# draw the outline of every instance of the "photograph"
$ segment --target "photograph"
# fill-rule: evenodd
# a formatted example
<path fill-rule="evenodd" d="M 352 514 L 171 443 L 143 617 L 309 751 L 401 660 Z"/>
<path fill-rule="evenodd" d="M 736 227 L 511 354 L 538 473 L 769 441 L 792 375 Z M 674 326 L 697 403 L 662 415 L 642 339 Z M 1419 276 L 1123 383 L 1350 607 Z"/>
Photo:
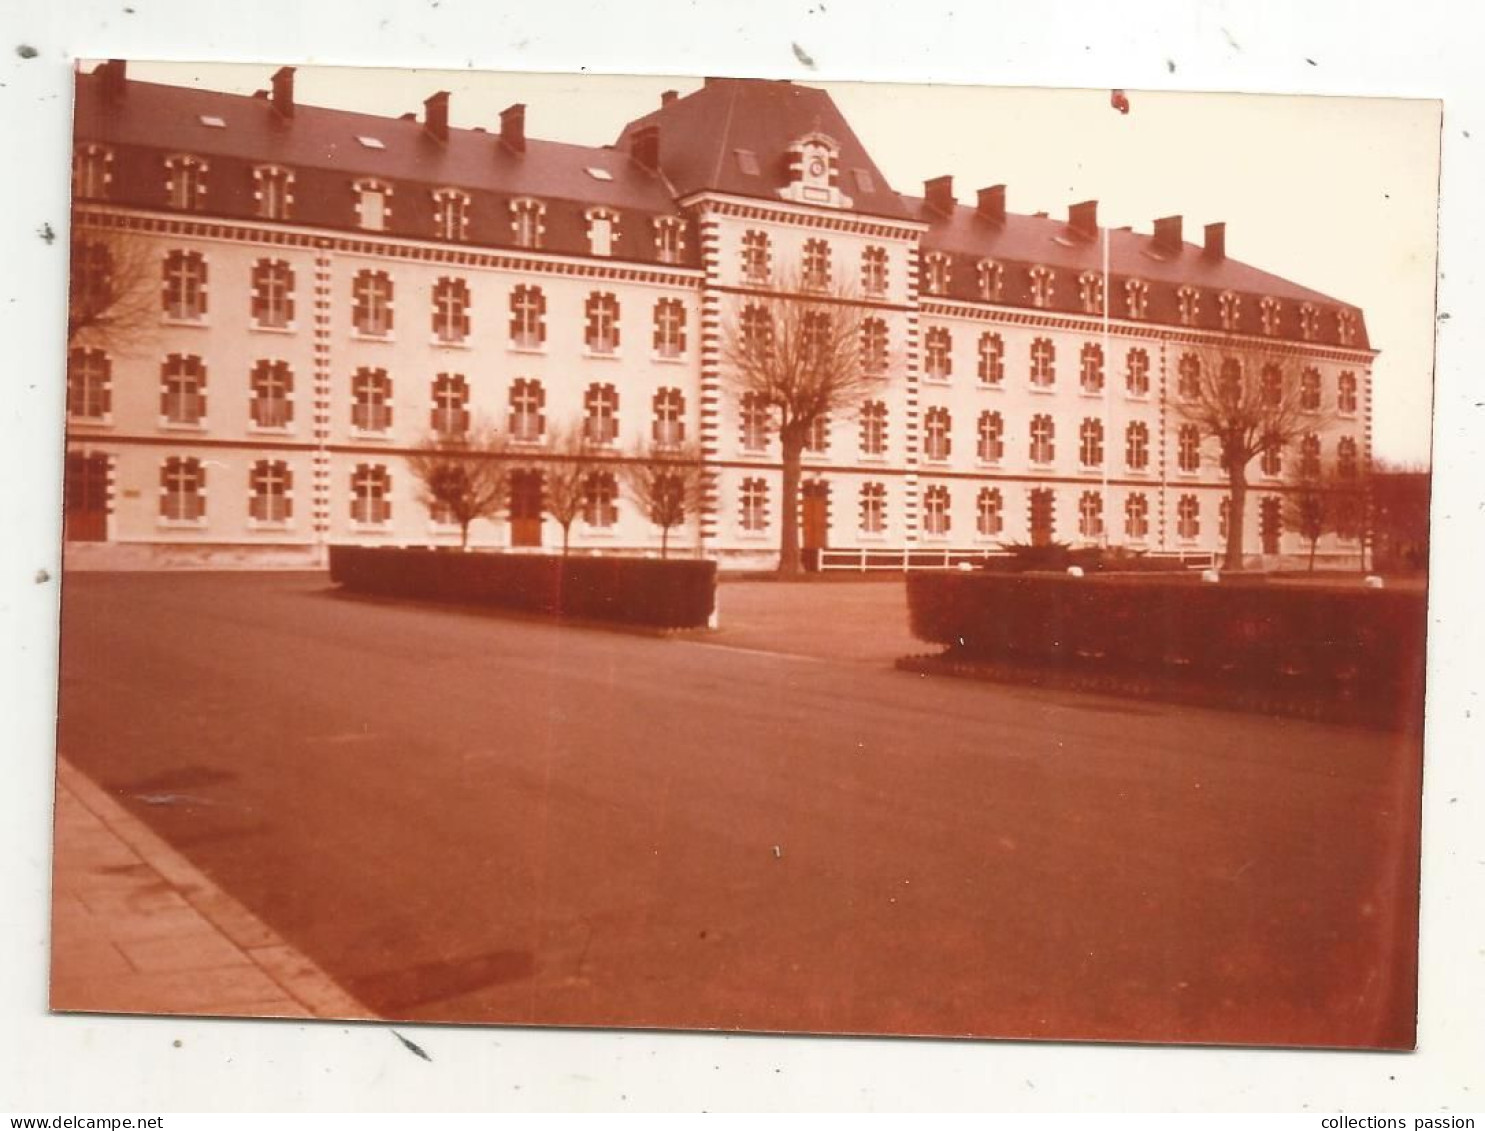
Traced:
<path fill-rule="evenodd" d="M 83 60 L 75 73 L 50 1008 L 59 1012 L 1379 1050 L 1415 1048 L 1441 110 L 1438 100 L 112 60 Z"/>

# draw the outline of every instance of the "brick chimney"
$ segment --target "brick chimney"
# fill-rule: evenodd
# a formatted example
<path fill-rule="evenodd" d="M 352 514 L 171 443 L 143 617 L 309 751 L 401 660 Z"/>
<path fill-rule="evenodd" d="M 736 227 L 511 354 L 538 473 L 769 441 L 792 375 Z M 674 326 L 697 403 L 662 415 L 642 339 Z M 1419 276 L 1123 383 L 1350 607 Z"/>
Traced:
<path fill-rule="evenodd" d="M 648 171 L 655 172 L 659 170 L 660 158 L 660 132 L 658 126 L 648 125 L 635 130 L 630 139 L 630 154 L 635 161 Z"/>
<path fill-rule="evenodd" d="M 111 59 L 97 66 L 94 73 L 99 77 L 104 98 L 112 103 L 122 99 L 125 89 L 127 62 L 121 59 Z"/>
<path fill-rule="evenodd" d="M 447 142 L 449 134 L 448 111 L 450 94 L 446 91 L 440 91 L 428 97 L 424 103 L 424 128 L 429 135 L 439 142 Z"/>
<path fill-rule="evenodd" d="M 953 190 L 953 175 L 943 175 L 924 182 L 924 195 L 927 206 L 932 210 L 947 217 L 953 213 L 956 203 Z"/>
<path fill-rule="evenodd" d="M 1091 200 L 1070 205 L 1069 209 L 1068 224 L 1070 232 L 1075 238 L 1088 241 L 1094 240 L 1098 237 L 1097 200 Z"/>
<path fill-rule="evenodd" d="M 1182 217 L 1175 215 L 1154 220 L 1153 242 L 1156 250 L 1169 254 L 1179 254 L 1183 248 Z"/>
<path fill-rule="evenodd" d="M 668 106 L 675 102 L 679 97 L 678 91 L 674 90 L 667 90 L 661 93 L 661 106 L 664 107 Z"/>
<path fill-rule="evenodd" d="M 1205 237 L 1204 254 L 1211 258 L 1219 260 L 1225 259 L 1225 222 L 1220 222 L 1206 224 L 1204 231 Z"/>
<path fill-rule="evenodd" d="M 1003 224 L 1006 218 L 1006 186 L 1002 184 L 979 189 L 976 212 L 977 217 L 995 224 Z"/>
<path fill-rule="evenodd" d="M 293 118 L 295 111 L 294 86 L 295 67 L 286 66 L 278 69 L 273 75 L 271 81 L 272 89 L 271 102 L 278 115 L 284 118 Z"/>
<path fill-rule="evenodd" d="M 500 113 L 500 140 L 513 153 L 524 153 L 526 149 L 525 120 L 525 104 L 515 103 Z"/>

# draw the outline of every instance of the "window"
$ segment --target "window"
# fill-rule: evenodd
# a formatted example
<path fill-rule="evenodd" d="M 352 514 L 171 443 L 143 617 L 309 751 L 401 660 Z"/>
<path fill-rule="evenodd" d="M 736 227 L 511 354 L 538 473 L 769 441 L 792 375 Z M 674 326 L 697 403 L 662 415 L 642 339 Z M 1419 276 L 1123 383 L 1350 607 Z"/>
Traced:
<path fill-rule="evenodd" d="M 69 353 L 68 373 L 67 408 L 70 418 L 78 420 L 104 420 L 111 413 L 111 364 L 106 354 L 98 349 L 73 348 Z"/>
<path fill-rule="evenodd" d="M 251 274 L 252 291 L 250 313 L 255 324 L 261 328 L 285 329 L 290 327 L 294 318 L 294 272 L 287 261 L 260 259 L 255 262 Z"/>
<path fill-rule="evenodd" d="M 1194 325 L 1198 320 L 1200 309 L 1200 294 L 1197 288 L 1188 285 L 1177 288 L 1177 300 L 1178 312 L 1181 324 L 1187 326 Z"/>
<path fill-rule="evenodd" d="M 1051 415 L 1039 414 L 1032 417 L 1030 428 L 1030 460 L 1035 463 L 1046 464 L 1053 462 L 1055 455 L 1055 428 Z"/>
<path fill-rule="evenodd" d="M 540 202 L 529 199 L 512 200 L 510 206 L 512 217 L 512 233 L 516 247 L 526 249 L 538 249 L 542 246 L 544 209 Z"/>
<path fill-rule="evenodd" d="M 1177 397 L 1185 401 L 1195 401 L 1200 395 L 1201 373 L 1201 361 L 1195 354 L 1184 353 L 1178 363 Z"/>
<path fill-rule="evenodd" d="M 1218 537 L 1225 543 L 1228 536 L 1229 525 L 1231 517 L 1231 499 L 1227 497 L 1222 497 L 1219 502 Z"/>
<path fill-rule="evenodd" d="M 1302 373 L 1301 382 L 1300 406 L 1302 410 L 1310 412 L 1319 411 L 1322 403 L 1321 376 L 1318 370 L 1313 368 L 1306 368 Z"/>
<path fill-rule="evenodd" d="M 926 534 L 932 536 L 943 536 L 948 534 L 951 528 L 950 495 L 947 487 L 940 485 L 926 487 L 924 494 L 924 529 Z"/>
<path fill-rule="evenodd" d="M 362 336 L 381 337 L 389 336 L 393 328 L 393 285 L 390 276 L 384 271 L 361 270 L 354 278 L 352 290 L 353 303 L 352 318 L 355 331 Z"/>
<path fill-rule="evenodd" d="M 544 417 L 545 393 L 541 381 L 519 378 L 512 383 L 509 395 L 509 411 L 508 428 L 512 439 L 518 442 L 531 443 L 539 441 L 544 435 L 545 421 Z"/>
<path fill-rule="evenodd" d="M 1003 530 L 1003 498 L 999 489 L 986 487 L 979 490 L 977 497 L 977 532 L 982 536 L 998 536 Z"/>
<path fill-rule="evenodd" d="M 162 368 L 162 392 L 161 415 L 168 424 L 200 426 L 206 413 L 206 399 L 205 395 L 206 373 L 200 357 L 175 354 L 169 354 Z"/>
<path fill-rule="evenodd" d="M 950 330 L 940 327 L 926 329 L 925 338 L 925 375 L 932 380 L 947 381 L 952 373 L 952 340 Z"/>
<path fill-rule="evenodd" d="M 98 200 L 107 199 L 111 175 L 112 151 L 104 147 L 92 143 L 75 147 L 72 184 L 74 198 L 82 200 Z"/>
<path fill-rule="evenodd" d="M 391 200 L 392 192 L 391 188 L 378 180 L 357 181 L 354 187 L 357 195 L 356 208 L 359 227 L 369 231 L 383 231 L 388 228 L 391 216 Z"/>
<path fill-rule="evenodd" d="M 768 499 L 766 482 L 760 478 L 747 478 L 742 481 L 740 492 L 740 520 L 743 531 L 760 532 L 768 527 Z"/>
<path fill-rule="evenodd" d="M 800 361 L 812 369 L 824 359 L 834 340 L 835 326 L 829 313 L 822 310 L 806 310 L 803 315 L 800 325 Z"/>
<path fill-rule="evenodd" d="M 1000 385 L 1004 378 L 1004 343 L 1001 335 L 994 333 L 984 333 L 980 337 L 978 345 L 978 375 L 981 382 L 987 385 Z"/>
<path fill-rule="evenodd" d="M 1200 431 L 1196 425 L 1181 425 L 1178 432 L 1178 468 L 1181 472 L 1192 473 L 1199 471 L 1200 461 Z"/>
<path fill-rule="evenodd" d="M 379 369 L 362 368 L 357 370 L 352 379 L 352 426 L 363 433 L 384 432 L 390 428 L 392 421 L 392 408 L 391 404 L 392 386 L 386 371 Z"/>
<path fill-rule="evenodd" d="M 1272 408 L 1280 407 L 1283 403 L 1284 398 L 1283 377 L 1280 367 L 1274 364 L 1266 364 L 1261 371 L 1261 398 L 1264 406 Z"/>
<path fill-rule="evenodd" d="M 539 350 L 545 342 L 546 332 L 545 323 L 546 303 L 544 294 L 539 287 L 519 285 L 512 290 L 510 301 L 511 319 L 510 325 L 511 343 L 516 349 Z"/>
<path fill-rule="evenodd" d="M 1125 536 L 1132 540 L 1143 540 L 1147 538 L 1149 530 L 1148 516 L 1150 511 L 1147 497 L 1142 493 L 1135 493 L 1128 496 L 1125 501 Z"/>
<path fill-rule="evenodd" d="M 1125 282 L 1125 297 L 1126 311 L 1129 318 L 1136 320 L 1143 319 L 1146 315 L 1148 304 L 1148 285 L 1145 281 L 1137 279 L 1130 279 Z"/>
<path fill-rule="evenodd" d="M 292 488 L 292 475 L 286 462 L 282 461 L 259 460 L 252 465 L 249 475 L 249 514 L 251 519 L 260 523 L 286 523 L 292 516 L 292 505 L 289 492 Z"/>
<path fill-rule="evenodd" d="M 758 451 L 767 447 L 771 437 L 771 426 L 769 408 L 763 397 L 753 392 L 747 392 L 741 397 L 740 408 L 741 442 L 744 449 L 751 451 Z"/>
<path fill-rule="evenodd" d="M 886 322 L 878 318 L 867 318 L 863 320 L 861 334 L 861 365 L 864 373 L 874 376 L 880 376 L 886 372 L 888 361 L 888 334 Z"/>
<path fill-rule="evenodd" d="M 1355 479 L 1358 474 L 1359 457 L 1357 440 L 1353 437 L 1349 436 L 1343 436 L 1337 441 L 1336 468 L 1338 477 L 1347 480 Z"/>
<path fill-rule="evenodd" d="M 1350 346 L 1354 344 L 1357 331 L 1357 321 L 1355 312 L 1348 309 L 1341 309 L 1336 312 L 1338 338 L 1341 345 Z"/>
<path fill-rule="evenodd" d="M 660 388 L 653 399 L 654 420 L 652 430 L 653 442 L 660 447 L 679 447 L 685 440 L 684 399 L 681 389 L 673 388 Z"/>
<path fill-rule="evenodd" d="M 1103 274 L 1092 271 L 1084 271 L 1079 276 L 1079 298 L 1082 312 L 1092 314 L 1103 313 L 1105 291 Z"/>
<path fill-rule="evenodd" d="M 1360 503 L 1355 497 L 1344 496 L 1335 502 L 1335 525 L 1338 538 L 1348 542 L 1355 541 L 1360 535 Z"/>
<path fill-rule="evenodd" d="M 199 321 L 205 318 L 207 307 L 207 267 L 203 256 L 197 252 L 172 251 L 165 257 L 163 269 L 163 302 L 165 315 L 172 320 Z"/>
<path fill-rule="evenodd" d="M 1281 305 L 1278 300 L 1272 297 L 1264 297 L 1259 301 L 1260 323 L 1262 333 L 1266 336 L 1273 336 L 1278 333 L 1280 327 L 1281 311 Z"/>
<path fill-rule="evenodd" d="M 1045 308 L 1051 304 L 1054 292 L 1054 273 L 1050 268 L 1038 265 L 1029 268 L 1029 277 L 1030 289 L 1033 306 L 1039 308 Z"/>
<path fill-rule="evenodd" d="M 1318 333 L 1318 311 L 1314 304 L 1306 302 L 1301 304 L 1299 312 L 1299 319 L 1302 339 L 1306 341 L 1314 340 Z"/>
<path fill-rule="evenodd" d="M 885 514 L 886 492 L 884 484 L 877 482 L 870 482 L 862 484 L 860 500 L 860 530 L 867 534 L 881 534 L 885 529 Z"/>
<path fill-rule="evenodd" d="M 865 294 L 874 297 L 880 297 L 886 293 L 888 274 L 888 260 L 886 248 L 871 246 L 862 251 L 862 287 Z"/>
<path fill-rule="evenodd" d="M 1353 414 L 1357 412 L 1358 400 L 1358 387 L 1357 378 L 1354 372 L 1347 371 L 1341 373 L 1338 378 L 1337 407 L 1339 412 L 1345 414 Z"/>
<path fill-rule="evenodd" d="M 1002 415 L 998 412 L 982 412 L 978 418 L 977 429 L 977 455 L 980 462 L 993 463 L 1000 461 L 1004 454 L 1004 423 Z"/>
<path fill-rule="evenodd" d="M 430 426 L 433 432 L 445 438 L 461 437 L 467 433 L 470 425 L 470 414 L 468 409 L 469 391 L 467 380 L 460 374 L 440 373 L 435 377 L 432 387 L 432 404 L 430 418 Z"/>
<path fill-rule="evenodd" d="M 618 518 L 617 498 L 618 492 L 615 477 L 611 472 L 592 471 L 586 475 L 583 485 L 583 520 L 589 527 L 607 529 L 614 526 Z"/>
<path fill-rule="evenodd" d="M 1241 360 L 1234 357 L 1224 357 L 1221 362 L 1219 377 L 1219 395 L 1222 403 L 1231 406 L 1241 405 L 1244 386 L 1243 369 Z"/>
<path fill-rule="evenodd" d="M 1230 291 L 1224 291 L 1219 296 L 1219 318 L 1223 329 L 1229 331 L 1238 330 L 1240 321 L 1242 300 L 1240 295 Z"/>
<path fill-rule="evenodd" d="M 771 349 L 773 333 L 772 320 L 770 313 L 766 308 L 751 303 L 743 308 L 740 318 L 740 326 L 743 349 L 750 357 L 761 357 Z"/>
<path fill-rule="evenodd" d="M 802 270 L 802 283 L 804 287 L 814 290 L 823 290 L 829 288 L 831 275 L 829 246 L 824 239 L 810 239 L 805 242 L 803 253 Z"/>
<path fill-rule="evenodd" d="M 432 326 L 435 339 L 442 344 L 462 343 L 470 334 L 470 292 L 464 279 L 440 277 L 434 285 L 432 293 Z"/>
<path fill-rule="evenodd" d="M 1142 471 L 1147 469 L 1149 461 L 1149 429 L 1147 423 L 1140 421 L 1133 421 L 1126 426 L 1126 464 L 1128 469 L 1134 471 Z"/>
<path fill-rule="evenodd" d="M 258 216 L 263 219 L 281 221 L 289 219 L 292 202 L 293 173 L 287 169 L 275 166 L 257 166 L 253 172 L 255 197 Z"/>
<path fill-rule="evenodd" d="M 462 241 L 467 238 L 470 204 L 470 198 L 467 193 L 455 188 L 443 188 L 433 191 L 434 217 L 434 226 L 436 238 L 447 241 Z"/>
<path fill-rule="evenodd" d="M 924 453 L 926 458 L 930 460 L 943 461 L 949 458 L 951 451 L 951 417 L 948 409 L 941 406 L 927 408 L 925 416 L 925 430 Z"/>
<path fill-rule="evenodd" d="M 658 261 L 665 264 L 677 264 L 681 262 L 684 247 L 683 228 L 681 220 L 671 217 L 659 217 L 654 220 L 656 257 Z"/>
<path fill-rule="evenodd" d="M 944 295 L 948 291 L 950 279 L 950 261 L 944 253 L 928 253 L 924 258 L 923 288 L 927 295 Z"/>
<path fill-rule="evenodd" d="M 292 423 L 293 415 L 292 393 L 293 389 L 292 371 L 285 361 L 259 360 L 250 373 L 251 398 L 249 407 L 251 420 L 257 428 L 285 429 Z"/>
<path fill-rule="evenodd" d="M 830 421 L 828 415 L 820 414 L 811 419 L 804 441 L 804 450 L 809 453 L 820 454 L 828 451 L 830 439 Z"/>
<path fill-rule="evenodd" d="M 880 456 L 885 453 L 886 443 L 887 409 L 885 403 L 880 401 L 865 401 L 860 412 L 860 442 L 861 454 L 869 456 Z"/>
<path fill-rule="evenodd" d="M 767 234 L 756 230 L 749 230 L 744 234 L 742 242 L 742 270 L 744 281 L 755 285 L 767 283 L 771 275 L 771 261 L 770 240 Z"/>
<path fill-rule="evenodd" d="M 1192 540 L 1198 538 L 1200 531 L 1200 507 L 1198 498 L 1190 493 L 1180 496 L 1178 504 L 1178 511 L 1177 534 L 1182 540 Z"/>
<path fill-rule="evenodd" d="M 189 211 L 200 211 L 205 203 L 207 163 L 198 157 L 186 155 L 179 155 L 166 158 L 166 190 L 169 206 L 178 210 Z"/>
<path fill-rule="evenodd" d="M 614 443 L 618 434 L 618 393 L 612 384 L 594 384 L 589 385 L 584 395 L 584 438 L 589 443 L 603 445 Z"/>
<path fill-rule="evenodd" d="M 1080 379 L 1083 392 L 1094 394 L 1101 393 L 1104 386 L 1104 352 L 1102 346 L 1095 343 L 1084 343 L 1081 352 L 1081 360 Z"/>
<path fill-rule="evenodd" d="M 591 255 L 608 257 L 613 254 L 614 246 L 618 238 L 618 214 L 611 209 L 595 208 L 587 211 L 586 216 L 588 227 L 587 232 Z"/>
<path fill-rule="evenodd" d="M 76 317 L 86 325 L 106 316 L 115 299 L 113 256 L 107 244 L 80 240 L 73 243 L 71 251 L 71 304 L 76 307 Z"/>
<path fill-rule="evenodd" d="M 1080 494 L 1079 505 L 1079 534 L 1086 539 L 1099 539 L 1104 535 L 1103 502 L 1102 494 L 1095 491 L 1085 491 Z"/>
<path fill-rule="evenodd" d="M 1300 457 L 1300 476 L 1306 479 L 1318 479 L 1321 473 L 1321 442 L 1318 435 L 1311 433 L 1304 436 L 1301 442 Z"/>
<path fill-rule="evenodd" d="M 358 464 L 351 476 L 351 517 L 353 522 L 364 525 L 384 524 L 391 518 L 391 503 L 390 499 L 391 479 L 386 467 L 378 464 Z"/>
<path fill-rule="evenodd" d="M 1050 339 L 1036 338 L 1032 343 L 1030 350 L 1031 366 L 1031 382 L 1033 386 L 1047 388 L 1055 383 L 1055 348 Z"/>
<path fill-rule="evenodd" d="M 654 329 L 653 342 L 655 352 L 659 357 L 673 359 L 682 356 L 686 347 L 685 325 L 686 319 L 684 306 L 681 300 L 668 298 L 657 301 L 654 308 Z"/>
<path fill-rule="evenodd" d="M 1142 397 L 1148 395 L 1150 384 L 1149 376 L 1150 362 L 1148 352 L 1142 348 L 1133 348 L 1128 351 L 1126 359 L 1126 386 L 1129 396 Z"/>
<path fill-rule="evenodd" d="M 1280 476 L 1282 469 L 1282 454 L 1283 444 L 1277 436 L 1270 434 L 1265 437 L 1261 455 L 1260 466 L 1263 474 L 1272 477 Z"/>
<path fill-rule="evenodd" d="M 977 265 L 977 280 L 979 295 L 983 300 L 992 302 L 999 301 L 1003 295 L 1003 283 L 1004 273 L 1001 264 L 991 260 L 981 260 Z"/>
<path fill-rule="evenodd" d="M 160 516 L 169 522 L 201 522 L 205 516 L 205 472 L 200 461 L 194 458 L 170 457 L 162 463 Z"/>
<path fill-rule="evenodd" d="M 1080 439 L 1079 456 L 1081 465 L 1085 467 L 1097 467 L 1102 465 L 1104 452 L 1104 427 L 1101 420 L 1094 418 L 1084 418 L 1080 425 Z"/>
<path fill-rule="evenodd" d="M 589 352 L 597 354 L 612 354 L 617 351 L 620 339 L 619 328 L 619 302 L 612 293 L 590 293 L 585 305 L 586 318 L 585 343 Z"/>

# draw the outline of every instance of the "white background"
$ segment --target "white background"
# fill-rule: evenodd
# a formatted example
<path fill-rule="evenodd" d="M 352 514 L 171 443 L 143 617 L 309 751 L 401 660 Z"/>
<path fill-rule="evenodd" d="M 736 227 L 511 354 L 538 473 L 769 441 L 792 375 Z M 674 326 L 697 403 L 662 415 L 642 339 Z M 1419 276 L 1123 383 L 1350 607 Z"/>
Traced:
<path fill-rule="evenodd" d="M 1485 878 L 1479 718 L 1482 526 L 1482 430 L 1480 228 L 1485 97 L 1473 7 L 1434 0 L 1408 2 L 1001 4 L 751 0 L 747 3 L 539 3 L 515 9 L 462 0 L 267 1 L 210 8 L 200 0 L 84 0 L 11 3 L 0 14 L 0 263 L 0 636 L 0 1070 L 0 1110 L 63 1111 L 503 1109 L 821 1109 L 1481 1111 L 1485 1100 Z M 801 78 L 1444 97 L 1443 194 L 1425 837 L 1420 1052 L 1375 1054 L 403 1027 L 433 1058 L 416 1059 L 382 1026 L 46 1016 L 46 931 L 56 663 L 70 60 L 103 56 L 657 74 L 732 74 Z"/>

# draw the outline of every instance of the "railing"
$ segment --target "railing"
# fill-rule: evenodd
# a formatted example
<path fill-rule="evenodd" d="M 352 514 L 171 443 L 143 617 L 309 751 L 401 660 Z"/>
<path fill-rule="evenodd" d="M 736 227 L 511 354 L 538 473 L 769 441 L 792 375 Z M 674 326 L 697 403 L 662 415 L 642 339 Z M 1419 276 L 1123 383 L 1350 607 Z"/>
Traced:
<path fill-rule="evenodd" d="M 833 571 L 867 572 L 878 571 L 893 571 L 902 572 L 927 569 L 954 569 L 966 565 L 974 568 L 987 561 L 1014 557 L 1009 551 L 982 549 L 930 549 L 905 547 L 900 549 L 857 548 L 853 549 L 824 549 L 815 551 L 819 556 L 814 568 L 822 572 Z M 1219 556 L 1214 552 L 1150 551 L 1140 555 L 1148 559 L 1177 560 L 1182 568 L 1195 570 L 1215 568 Z"/>

